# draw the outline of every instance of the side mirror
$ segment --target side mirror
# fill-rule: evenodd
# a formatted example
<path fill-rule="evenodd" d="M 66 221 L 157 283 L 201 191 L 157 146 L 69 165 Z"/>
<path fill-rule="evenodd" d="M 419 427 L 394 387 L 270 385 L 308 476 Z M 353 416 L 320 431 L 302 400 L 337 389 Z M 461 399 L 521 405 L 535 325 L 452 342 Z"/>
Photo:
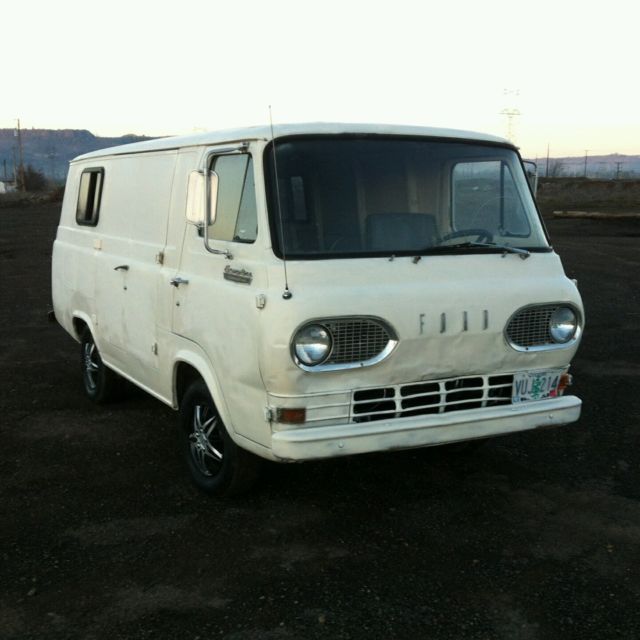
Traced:
<path fill-rule="evenodd" d="M 218 185 L 218 175 L 213 171 L 208 171 L 204 176 L 206 194 L 205 203 L 205 223 L 208 227 L 216 221 Z"/>
<path fill-rule="evenodd" d="M 213 171 L 209 171 L 207 176 L 203 171 L 194 171 L 189 174 L 187 193 L 186 216 L 188 222 L 202 228 L 204 228 L 206 218 L 209 226 L 215 221 L 217 200 L 218 178 L 217 174 Z M 208 192 L 205 199 L 205 192 L 208 186 Z"/>

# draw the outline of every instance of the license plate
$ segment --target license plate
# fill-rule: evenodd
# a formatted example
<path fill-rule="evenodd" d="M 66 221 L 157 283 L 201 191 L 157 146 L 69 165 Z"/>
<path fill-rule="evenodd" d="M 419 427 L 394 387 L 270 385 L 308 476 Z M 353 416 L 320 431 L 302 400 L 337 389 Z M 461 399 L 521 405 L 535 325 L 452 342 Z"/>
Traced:
<path fill-rule="evenodd" d="M 512 393 L 512 402 L 515 403 L 552 398 L 558 396 L 558 387 L 563 370 L 552 370 L 548 371 L 525 372 L 514 374 Z"/>

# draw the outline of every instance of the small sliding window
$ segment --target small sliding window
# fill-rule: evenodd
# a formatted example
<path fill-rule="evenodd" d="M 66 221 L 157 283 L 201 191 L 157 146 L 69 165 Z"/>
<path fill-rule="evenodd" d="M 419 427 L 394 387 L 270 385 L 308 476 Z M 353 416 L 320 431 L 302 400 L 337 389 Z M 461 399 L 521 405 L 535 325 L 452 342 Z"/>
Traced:
<path fill-rule="evenodd" d="M 96 226 L 98 222 L 101 197 L 104 178 L 104 168 L 91 168 L 83 171 L 80 180 L 80 186 L 76 214 L 76 222 L 81 225 L 90 226 Z"/>

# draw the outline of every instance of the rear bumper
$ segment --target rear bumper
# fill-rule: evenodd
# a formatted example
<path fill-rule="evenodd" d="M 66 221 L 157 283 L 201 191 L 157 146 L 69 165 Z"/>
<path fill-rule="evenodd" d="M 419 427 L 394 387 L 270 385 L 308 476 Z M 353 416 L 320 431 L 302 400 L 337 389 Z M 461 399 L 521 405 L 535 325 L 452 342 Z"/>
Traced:
<path fill-rule="evenodd" d="M 328 426 L 300 428 L 274 432 L 272 436 L 272 453 L 279 460 L 297 461 L 332 457 L 387 450 L 430 446 L 566 424 L 579 420 L 582 401 L 574 396 L 564 396 L 559 398 L 497 407 L 364 423 L 348 423 Z"/>

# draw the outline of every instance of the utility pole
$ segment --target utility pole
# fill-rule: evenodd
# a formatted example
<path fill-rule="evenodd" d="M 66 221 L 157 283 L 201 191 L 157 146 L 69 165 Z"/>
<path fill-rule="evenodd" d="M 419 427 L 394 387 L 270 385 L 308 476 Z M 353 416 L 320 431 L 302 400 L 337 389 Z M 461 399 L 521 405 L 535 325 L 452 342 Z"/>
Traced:
<path fill-rule="evenodd" d="M 588 177 L 587 176 L 587 161 L 589 149 L 585 149 L 584 169 L 584 178 Z"/>
<path fill-rule="evenodd" d="M 55 159 L 57 154 L 55 146 L 52 145 L 49 149 L 47 155 L 48 160 L 49 158 L 50 168 L 50 179 L 55 182 Z"/>
<path fill-rule="evenodd" d="M 22 141 L 20 122 L 20 119 L 17 119 L 17 128 L 15 132 L 18 142 L 18 148 L 19 160 L 17 176 L 16 175 L 17 185 L 19 190 L 25 192 L 25 180 L 24 161 Z"/>
<path fill-rule="evenodd" d="M 546 168 L 545 177 L 549 177 L 549 160 L 550 146 L 548 142 L 547 149 L 546 164 Z"/>
<path fill-rule="evenodd" d="M 622 162 L 619 161 L 615 163 L 616 165 L 616 180 L 619 180 L 621 171 Z"/>

